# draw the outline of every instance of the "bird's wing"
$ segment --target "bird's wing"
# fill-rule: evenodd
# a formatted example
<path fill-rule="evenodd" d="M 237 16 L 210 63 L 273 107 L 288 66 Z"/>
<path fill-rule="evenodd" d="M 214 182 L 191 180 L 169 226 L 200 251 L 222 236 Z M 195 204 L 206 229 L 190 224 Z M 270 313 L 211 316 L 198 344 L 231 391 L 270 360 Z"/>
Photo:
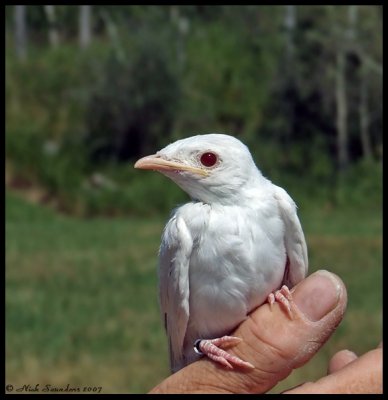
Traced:
<path fill-rule="evenodd" d="M 297 213 L 297 207 L 292 199 L 285 190 L 277 186 L 275 187 L 275 197 L 279 206 L 280 214 L 285 226 L 285 244 L 287 256 L 287 264 L 283 283 L 290 287 L 294 286 L 306 276 L 308 268 L 308 261 L 307 248 L 304 235 Z"/>
<path fill-rule="evenodd" d="M 193 245 L 192 237 L 187 227 L 185 222 L 181 217 L 173 216 L 166 226 L 163 235 L 159 256 L 159 295 L 161 310 L 161 315 L 164 322 L 169 342 L 170 362 L 171 369 L 174 371 L 182 367 L 184 362 L 183 355 L 183 347 L 189 316 L 189 263 Z"/>

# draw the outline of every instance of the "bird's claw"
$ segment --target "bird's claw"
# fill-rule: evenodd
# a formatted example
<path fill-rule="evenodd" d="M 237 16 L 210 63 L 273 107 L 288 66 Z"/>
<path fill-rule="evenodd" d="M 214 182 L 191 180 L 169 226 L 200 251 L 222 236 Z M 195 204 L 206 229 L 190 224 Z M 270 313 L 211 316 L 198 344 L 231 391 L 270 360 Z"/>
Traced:
<path fill-rule="evenodd" d="M 233 366 L 252 369 L 255 367 L 251 363 L 243 361 L 238 357 L 230 354 L 221 348 L 224 348 L 236 345 L 242 341 L 242 339 L 237 337 L 229 336 L 224 336 L 220 338 L 205 340 L 207 339 L 199 339 L 195 342 L 194 346 L 194 350 L 199 354 L 204 355 L 216 362 L 221 364 L 229 369 L 233 369 Z"/>
<path fill-rule="evenodd" d="M 272 310 L 273 303 L 278 302 L 280 306 L 284 309 L 288 316 L 291 320 L 293 319 L 293 315 L 291 306 L 293 302 L 292 294 L 291 293 L 289 289 L 285 284 L 281 288 L 274 293 L 270 293 L 267 299 L 268 302 Z"/>

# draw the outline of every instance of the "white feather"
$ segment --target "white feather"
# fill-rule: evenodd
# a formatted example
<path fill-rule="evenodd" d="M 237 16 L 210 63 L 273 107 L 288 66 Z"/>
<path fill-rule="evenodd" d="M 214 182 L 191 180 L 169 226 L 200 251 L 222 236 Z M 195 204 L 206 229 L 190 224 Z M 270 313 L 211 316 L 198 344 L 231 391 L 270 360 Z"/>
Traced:
<path fill-rule="evenodd" d="M 194 340 L 201 338 L 210 339 L 228 334 L 245 319 L 252 310 L 266 301 L 267 297 L 284 283 L 292 287 L 305 277 L 308 268 L 307 251 L 305 240 L 294 202 L 285 190 L 273 184 L 263 176 L 256 166 L 247 147 L 235 138 L 226 135 L 210 134 L 181 140 L 170 145 L 158 152 L 158 156 L 204 169 L 199 163 L 199 155 L 206 151 L 216 152 L 220 162 L 209 170 L 209 175 L 205 177 L 185 171 L 163 172 L 189 193 L 194 200 L 176 209 L 165 228 L 160 249 L 159 274 L 159 289 L 161 312 L 169 339 L 171 369 L 175 371 L 196 360 L 198 356 L 193 349 Z"/>

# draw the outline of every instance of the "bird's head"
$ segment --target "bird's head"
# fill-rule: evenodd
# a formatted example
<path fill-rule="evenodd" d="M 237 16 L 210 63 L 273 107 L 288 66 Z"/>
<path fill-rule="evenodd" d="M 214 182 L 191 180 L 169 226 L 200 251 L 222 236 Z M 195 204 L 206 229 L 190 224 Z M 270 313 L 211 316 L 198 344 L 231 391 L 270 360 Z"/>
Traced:
<path fill-rule="evenodd" d="M 207 203 L 235 204 L 241 197 L 242 192 L 249 192 L 249 188 L 256 184 L 258 179 L 264 179 L 260 172 L 257 168 L 247 147 L 240 141 L 232 136 L 221 134 L 205 134 L 191 137 L 177 141 L 167 146 L 153 155 L 141 158 L 135 164 L 135 168 L 154 170 L 158 171 L 170 178 L 176 183 L 194 199 Z"/>

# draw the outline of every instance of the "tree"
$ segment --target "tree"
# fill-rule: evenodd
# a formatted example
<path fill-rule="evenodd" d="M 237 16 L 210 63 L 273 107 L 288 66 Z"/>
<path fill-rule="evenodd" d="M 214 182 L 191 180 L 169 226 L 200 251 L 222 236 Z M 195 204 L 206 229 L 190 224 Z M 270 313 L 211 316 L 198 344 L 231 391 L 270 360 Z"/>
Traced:
<path fill-rule="evenodd" d="M 361 72 L 359 88 L 360 92 L 359 111 L 359 116 L 360 134 L 363 153 L 364 159 L 368 160 L 372 158 L 372 153 L 370 140 L 369 129 L 369 122 L 368 99 L 368 93 L 367 78 L 364 67 L 362 67 Z"/>
<path fill-rule="evenodd" d="M 57 21 L 55 9 L 55 6 L 51 5 L 45 5 L 44 8 L 47 18 L 49 25 L 48 30 L 49 38 L 49 42 L 52 47 L 57 47 L 59 43 L 59 35 L 57 25 Z"/>
<path fill-rule="evenodd" d="M 82 5 L 81 7 L 80 5 L 79 18 L 79 41 L 81 48 L 85 48 L 88 47 L 91 41 L 91 6 L 89 5 Z"/>
<path fill-rule="evenodd" d="M 339 169 L 342 170 L 346 168 L 349 162 L 348 145 L 348 127 L 347 123 L 348 111 L 348 107 L 346 93 L 345 65 L 346 61 L 344 50 L 338 48 L 336 58 L 335 74 L 336 80 L 335 78 L 336 118 L 337 140 L 337 160 Z"/>
<path fill-rule="evenodd" d="M 26 6 L 22 5 L 14 6 L 14 11 L 15 33 L 15 44 L 17 57 L 22 61 L 26 59 L 27 53 L 27 38 L 26 15 Z"/>

